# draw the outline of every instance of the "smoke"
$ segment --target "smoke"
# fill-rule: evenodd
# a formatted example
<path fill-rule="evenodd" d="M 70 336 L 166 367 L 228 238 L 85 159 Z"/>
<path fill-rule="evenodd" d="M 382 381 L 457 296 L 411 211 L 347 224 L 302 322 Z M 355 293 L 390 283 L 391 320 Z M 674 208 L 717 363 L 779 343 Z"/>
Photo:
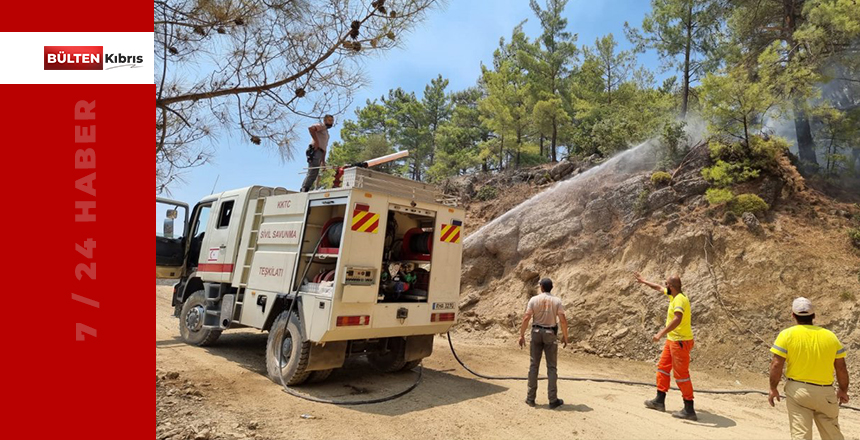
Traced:
<path fill-rule="evenodd" d="M 690 146 L 698 145 L 707 140 L 710 135 L 708 128 L 708 123 L 700 115 L 692 113 L 688 113 L 687 118 L 684 120 L 685 124 L 685 132 L 687 136 L 687 144 Z"/>
<path fill-rule="evenodd" d="M 601 164 L 561 182 L 523 202 L 499 217 L 486 224 L 465 239 L 464 248 L 467 253 L 479 252 L 487 242 L 491 248 L 497 240 L 515 240 L 530 233 L 538 231 L 547 225 L 568 220 L 571 216 L 589 209 L 599 209 L 588 204 L 610 189 L 614 188 L 637 173 L 652 171 L 660 159 L 660 138 L 653 138 L 611 157 Z M 691 115 L 686 121 L 685 130 L 687 138 L 685 144 L 689 147 L 701 144 L 706 141 L 708 135 L 706 122 L 699 117 Z"/>

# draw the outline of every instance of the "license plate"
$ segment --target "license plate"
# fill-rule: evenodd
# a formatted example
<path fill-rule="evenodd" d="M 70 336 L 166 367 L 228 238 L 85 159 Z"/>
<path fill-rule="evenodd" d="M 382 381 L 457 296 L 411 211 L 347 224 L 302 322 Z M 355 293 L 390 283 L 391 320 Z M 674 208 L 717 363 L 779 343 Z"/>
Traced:
<path fill-rule="evenodd" d="M 444 303 L 433 303 L 433 307 L 432 305 L 433 310 L 453 310 L 455 307 L 455 303 L 451 302 L 446 302 Z"/>

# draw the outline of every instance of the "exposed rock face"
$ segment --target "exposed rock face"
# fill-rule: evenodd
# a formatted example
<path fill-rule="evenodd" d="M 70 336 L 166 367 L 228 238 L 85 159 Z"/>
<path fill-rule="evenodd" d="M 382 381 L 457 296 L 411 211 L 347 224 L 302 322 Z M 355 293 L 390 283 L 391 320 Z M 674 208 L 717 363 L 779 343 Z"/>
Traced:
<path fill-rule="evenodd" d="M 755 215 L 749 212 L 744 212 L 742 215 L 742 220 L 749 230 L 751 232 L 755 235 L 760 236 L 764 235 L 763 229 L 759 221 Z"/>
<path fill-rule="evenodd" d="M 701 178 L 692 178 L 687 180 L 679 181 L 672 186 L 679 198 L 684 199 L 694 196 L 704 194 L 710 185 L 706 181 Z"/>
<path fill-rule="evenodd" d="M 617 156 L 603 164 L 577 174 L 578 164 L 564 160 L 548 169 L 543 168 L 517 174 L 520 178 L 551 179 L 568 178 L 504 214 L 471 235 L 465 240 L 464 255 L 468 258 L 490 258 L 483 263 L 507 271 L 516 266 L 519 259 L 538 253 L 546 260 L 574 261 L 580 259 L 589 248 L 610 246 L 613 238 L 609 232 L 616 226 L 623 228 L 622 236 L 629 237 L 642 223 L 641 219 L 658 210 L 664 215 L 668 215 L 676 208 L 670 206 L 703 193 L 708 185 L 698 175 L 698 170 L 690 169 L 679 173 L 677 187 L 669 186 L 655 190 L 648 177 L 651 165 L 652 147 L 647 143 Z M 468 262 L 464 264 L 463 283 L 483 282 L 488 270 Z M 511 177 L 496 176 L 487 183 L 500 182 Z M 584 163 L 592 163 L 597 159 L 589 158 Z"/>
<path fill-rule="evenodd" d="M 647 205 L 649 209 L 656 210 L 677 201 L 678 196 L 672 187 L 668 187 L 657 190 L 649 195 Z"/>
<path fill-rule="evenodd" d="M 746 182 L 743 191 L 758 193 L 772 206 L 780 206 L 779 212 L 766 215 L 768 240 L 753 239 L 766 233 L 756 216 L 746 212 L 741 219 L 724 217 L 724 210 L 709 206 L 703 195 L 710 185 L 701 178 L 701 168 L 708 165 L 707 147 L 700 150 L 674 176 L 671 186 L 656 188 L 650 181 L 653 153 L 641 146 L 584 172 L 575 172 L 485 225 L 465 239 L 462 279 L 462 328 L 481 338 L 514 338 L 525 302 L 537 291 L 536 280 L 547 275 L 555 281 L 555 292 L 564 302 L 571 334 L 570 349 L 600 356 L 650 360 L 658 354 L 650 338 L 665 323 L 666 298 L 634 283 L 630 272 L 639 271 L 654 282 L 674 273 L 681 275 L 685 292 L 691 299 L 700 362 L 761 371 L 768 366 L 769 354 L 763 349 L 786 324 L 785 306 L 802 291 L 829 312 L 824 325 L 845 334 L 845 343 L 860 350 L 860 304 L 849 306 L 832 293 L 856 291 L 859 273 L 844 268 L 860 268 L 860 256 L 846 251 L 844 228 L 860 211 L 847 205 L 830 206 L 814 197 L 801 198 L 802 183 L 783 184 L 782 175 L 769 175 L 757 181 Z M 552 176 L 552 168 L 564 166 L 559 164 L 536 173 Z"/>

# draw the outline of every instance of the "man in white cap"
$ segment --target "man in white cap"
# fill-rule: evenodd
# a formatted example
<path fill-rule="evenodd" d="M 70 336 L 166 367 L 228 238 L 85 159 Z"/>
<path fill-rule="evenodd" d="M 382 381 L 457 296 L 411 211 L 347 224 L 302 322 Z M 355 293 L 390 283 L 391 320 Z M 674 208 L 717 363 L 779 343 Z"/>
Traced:
<path fill-rule="evenodd" d="M 785 374 L 787 381 L 784 389 L 787 400 L 787 409 L 789 417 L 791 438 L 812 440 L 812 425 L 814 421 L 823 440 L 844 440 L 838 424 L 839 403 L 848 403 L 849 377 L 845 359 L 846 350 L 833 332 L 812 324 L 815 317 L 813 305 L 807 298 L 799 297 L 792 302 L 792 314 L 798 325 L 782 330 L 770 350 L 774 354 L 770 369 L 770 381 L 769 404 L 774 407 L 774 399 L 781 400 L 777 388 L 781 378 L 784 365 L 787 366 Z M 834 391 L 833 382 L 834 368 L 839 387 Z"/>

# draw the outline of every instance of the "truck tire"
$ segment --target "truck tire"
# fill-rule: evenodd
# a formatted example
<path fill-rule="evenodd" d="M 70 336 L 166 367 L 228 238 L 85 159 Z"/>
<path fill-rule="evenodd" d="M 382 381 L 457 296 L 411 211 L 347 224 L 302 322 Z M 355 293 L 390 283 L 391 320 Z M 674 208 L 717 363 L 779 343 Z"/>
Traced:
<path fill-rule="evenodd" d="M 387 352 L 374 352 L 367 355 L 368 362 L 376 369 L 385 373 L 390 373 L 400 371 L 406 366 L 405 355 L 405 338 L 390 338 Z"/>
<path fill-rule="evenodd" d="M 329 377 L 333 371 L 333 369 L 325 369 L 327 370 L 312 371 L 309 376 L 307 380 L 308 383 L 317 383 L 325 381 Z"/>
<path fill-rule="evenodd" d="M 305 341 L 303 327 L 300 322 L 298 316 L 294 313 L 290 315 L 289 322 L 286 327 L 286 338 L 284 334 L 284 325 L 287 319 L 288 311 L 282 311 L 270 327 L 266 349 L 267 376 L 274 382 L 278 384 L 284 383 L 289 386 L 298 385 L 305 382 L 312 372 L 306 370 L 308 364 L 310 352 L 310 341 Z M 282 355 L 280 359 L 278 354 Z"/>
<path fill-rule="evenodd" d="M 414 360 L 406 362 L 402 369 L 399 371 L 408 371 L 412 370 L 418 366 L 419 365 L 420 365 L 423 359 L 416 359 L 418 360 Z"/>
<path fill-rule="evenodd" d="M 203 289 L 195 292 L 186 299 L 182 307 L 179 317 L 179 326 L 181 338 L 188 344 L 198 346 L 207 346 L 212 344 L 218 339 L 221 334 L 221 330 L 203 328 L 203 324 L 205 315 L 205 294 Z"/>

